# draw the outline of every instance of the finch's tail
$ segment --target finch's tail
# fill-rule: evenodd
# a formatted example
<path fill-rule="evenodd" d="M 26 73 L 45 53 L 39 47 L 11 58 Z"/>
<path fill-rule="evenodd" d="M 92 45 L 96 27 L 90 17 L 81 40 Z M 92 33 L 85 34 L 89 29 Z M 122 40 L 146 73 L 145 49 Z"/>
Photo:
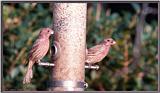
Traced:
<path fill-rule="evenodd" d="M 27 71 L 25 76 L 23 80 L 23 84 L 25 84 L 30 83 L 33 76 L 32 65 L 33 67 L 33 61 L 29 61 L 29 63 Z"/>

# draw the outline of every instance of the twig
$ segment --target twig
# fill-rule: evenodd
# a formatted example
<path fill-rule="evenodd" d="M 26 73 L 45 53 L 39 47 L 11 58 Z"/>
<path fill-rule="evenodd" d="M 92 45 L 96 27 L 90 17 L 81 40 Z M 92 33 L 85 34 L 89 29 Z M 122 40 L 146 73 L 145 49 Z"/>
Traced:
<path fill-rule="evenodd" d="M 145 9 L 148 7 L 148 4 L 144 4 L 141 6 L 143 6 L 141 11 L 139 15 L 140 17 L 140 18 L 137 24 L 136 29 L 136 34 L 134 43 L 133 52 L 133 63 L 131 67 L 131 68 L 135 69 L 138 65 L 139 59 L 140 61 L 141 51 L 140 53 L 141 49 L 141 39 L 142 33 L 144 29 L 143 30 L 145 19 L 147 12 Z"/>

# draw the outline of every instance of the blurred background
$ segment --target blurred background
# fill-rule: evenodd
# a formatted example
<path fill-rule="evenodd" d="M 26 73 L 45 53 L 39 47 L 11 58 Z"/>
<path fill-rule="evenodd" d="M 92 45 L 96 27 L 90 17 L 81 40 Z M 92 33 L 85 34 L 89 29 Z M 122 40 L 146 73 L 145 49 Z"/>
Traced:
<path fill-rule="evenodd" d="M 86 40 L 88 48 L 93 46 L 98 43 L 105 38 L 110 37 L 114 39 L 118 43 L 112 47 L 108 55 L 99 63 L 100 69 L 96 71 L 97 70 L 92 70 L 86 69 L 86 74 L 85 81 L 90 85 L 85 91 L 131 91 L 135 90 L 140 91 L 156 91 L 158 88 L 158 53 L 157 49 L 158 45 L 158 3 L 95 3 L 88 3 L 87 12 L 87 38 Z M 3 67 L 2 69 L 3 73 L 2 90 L 8 91 L 25 90 L 47 90 L 47 82 L 50 78 L 51 67 L 46 67 L 34 66 L 34 76 L 31 84 L 24 86 L 22 83 L 23 77 L 25 74 L 27 64 L 24 63 L 27 61 L 27 55 L 35 39 L 39 32 L 40 28 L 50 26 L 52 23 L 52 10 L 49 3 L 4 3 L 3 1 L 2 6 L 2 18 L 3 48 Z M 49 60 L 50 55 L 48 54 L 43 60 Z"/>

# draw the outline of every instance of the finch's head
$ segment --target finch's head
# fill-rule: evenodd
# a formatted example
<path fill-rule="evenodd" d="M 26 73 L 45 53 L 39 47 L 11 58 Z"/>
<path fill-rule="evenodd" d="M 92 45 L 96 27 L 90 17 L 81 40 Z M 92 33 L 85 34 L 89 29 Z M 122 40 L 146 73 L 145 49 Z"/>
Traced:
<path fill-rule="evenodd" d="M 39 36 L 46 37 L 44 38 L 49 38 L 51 34 L 54 34 L 54 31 L 52 29 L 48 28 L 42 28 L 39 34 Z"/>
<path fill-rule="evenodd" d="M 109 39 L 104 39 L 105 46 L 106 45 L 115 45 L 117 43 L 111 38 L 107 38 Z"/>

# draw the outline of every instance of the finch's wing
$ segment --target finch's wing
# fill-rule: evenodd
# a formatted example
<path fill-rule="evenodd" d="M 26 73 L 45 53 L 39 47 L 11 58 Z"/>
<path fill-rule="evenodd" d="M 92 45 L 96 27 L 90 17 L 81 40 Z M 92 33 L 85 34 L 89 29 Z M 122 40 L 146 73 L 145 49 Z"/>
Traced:
<path fill-rule="evenodd" d="M 102 52 L 103 52 L 104 48 L 104 46 L 102 45 L 97 45 L 88 49 L 88 54 L 86 55 L 90 56 L 94 56 L 97 55 Z"/>
<path fill-rule="evenodd" d="M 34 43 L 29 53 L 29 59 L 33 59 L 37 56 L 38 56 L 42 47 L 39 45 L 42 45 L 43 39 L 37 39 Z"/>

